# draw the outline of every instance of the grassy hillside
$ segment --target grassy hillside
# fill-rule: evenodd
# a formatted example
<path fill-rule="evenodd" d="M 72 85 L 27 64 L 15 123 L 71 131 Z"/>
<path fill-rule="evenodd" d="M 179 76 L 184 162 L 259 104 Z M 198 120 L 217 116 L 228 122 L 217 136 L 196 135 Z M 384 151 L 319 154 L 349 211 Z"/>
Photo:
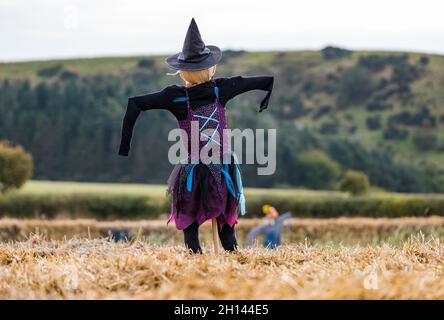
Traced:
<path fill-rule="evenodd" d="M 353 169 L 365 171 L 373 184 L 392 190 L 414 192 L 442 192 L 444 176 L 444 56 L 401 52 L 355 52 L 329 47 L 319 51 L 259 52 L 225 51 L 217 72 L 219 76 L 269 74 L 275 75 L 275 86 L 269 110 L 259 117 L 254 113 L 257 104 L 251 95 L 261 96 L 261 92 L 251 93 L 228 102 L 230 126 L 242 127 L 286 128 L 279 139 L 278 174 L 273 180 L 259 179 L 251 172 L 247 172 L 247 180 L 257 187 L 283 184 L 319 188 L 331 188 L 331 184 L 310 186 L 311 177 L 287 177 L 287 171 L 301 164 L 296 157 L 301 151 L 315 147 L 324 151 L 341 165 L 341 170 Z M 17 112 L 0 120 L 0 139 L 10 139 L 25 146 L 37 158 L 36 179 L 111 181 L 147 181 L 153 183 L 163 182 L 170 168 L 160 164 L 167 154 L 165 144 L 136 137 L 131 165 L 135 168 L 130 172 L 122 169 L 114 156 L 120 134 L 120 124 L 127 96 L 158 90 L 167 85 L 182 82 L 179 78 L 164 75 L 169 70 L 163 62 L 164 56 L 138 56 L 7 63 L 0 64 L 0 83 L 18 83 L 13 94 L 0 100 L 0 110 L 11 110 L 11 100 Z M 164 135 L 175 123 L 169 115 L 152 112 L 149 120 L 141 120 L 134 135 Z M 335 147 L 306 143 L 312 138 L 293 131 L 305 129 L 322 141 L 332 139 L 339 141 Z M 379 151 L 377 155 L 365 154 L 354 145 L 346 146 L 348 159 L 342 155 L 340 138 L 361 144 L 368 152 Z M 51 135 L 41 128 L 56 132 L 55 137 L 45 151 L 39 146 Z M 93 149 L 96 156 L 85 165 L 82 161 Z M 381 171 L 387 157 L 395 159 Z M 18 81 L 28 79 L 33 90 Z M 145 160 L 148 150 L 159 151 Z M 287 152 L 293 153 L 289 162 L 285 164 Z M 353 157 L 353 153 L 360 154 L 360 163 Z M 410 171 L 412 175 L 403 182 L 403 178 Z M 32 104 L 40 99 L 44 105 Z M 21 110 L 29 110 L 29 114 L 23 114 Z M 54 118 L 53 113 L 62 112 Z M 66 158 L 57 158 L 62 153 Z"/>
<path fill-rule="evenodd" d="M 415 53 L 387 52 L 352 52 L 327 58 L 325 52 L 311 51 L 281 52 L 225 52 L 224 59 L 218 69 L 219 75 L 227 75 L 269 73 L 276 76 L 276 84 L 271 107 L 280 111 L 286 118 L 292 117 L 298 127 L 308 127 L 330 136 L 335 135 L 354 139 L 370 147 L 389 145 L 393 148 L 394 154 L 412 161 L 431 160 L 438 164 L 444 163 L 444 93 L 444 56 Z M 124 81 L 135 74 L 154 74 L 159 87 L 180 80 L 176 78 L 163 76 L 169 71 L 163 62 L 164 56 L 139 57 L 124 57 L 38 61 L 0 64 L 0 79 L 30 79 L 35 83 L 42 81 L 57 81 L 64 77 L 99 77 L 118 76 Z M 345 104 L 337 101 L 341 78 L 347 70 L 360 64 L 359 61 L 369 57 L 379 57 L 382 61 L 377 61 L 374 67 L 367 68 L 373 88 L 361 99 Z M 396 87 L 392 80 L 396 63 L 384 63 L 383 59 L 406 56 L 406 69 L 418 74 L 409 81 L 405 80 L 410 90 L 389 95 L 382 100 L 382 106 L 371 109 L 368 105 L 374 101 L 374 97 L 382 91 L 379 87 L 387 81 L 386 87 Z M 414 145 L 414 136 L 419 132 L 435 134 L 437 141 L 430 149 L 423 150 Z M 393 117 L 402 113 L 419 114 L 424 106 L 434 123 L 430 124 L 426 119 L 422 124 L 420 114 L 418 122 L 406 120 L 395 121 Z M 406 131 L 408 136 L 384 137 L 384 131 L 388 129 L 391 120 L 397 130 Z M 379 124 L 373 129 L 368 128 L 367 122 L 369 118 L 379 119 Z M 294 106 L 299 99 L 303 106 L 303 110 L 294 110 L 301 107 Z M 405 79 L 409 77 L 408 71 L 402 71 Z"/>

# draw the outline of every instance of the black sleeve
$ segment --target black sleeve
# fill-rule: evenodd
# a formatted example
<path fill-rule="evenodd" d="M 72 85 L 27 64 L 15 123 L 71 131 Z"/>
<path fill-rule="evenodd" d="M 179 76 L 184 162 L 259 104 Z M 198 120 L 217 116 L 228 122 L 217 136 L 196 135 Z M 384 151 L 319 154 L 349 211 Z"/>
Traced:
<path fill-rule="evenodd" d="M 260 112 L 267 108 L 273 87 L 274 80 L 274 76 L 250 76 L 246 77 L 240 76 L 234 77 L 221 79 L 220 83 L 221 89 L 220 88 L 221 101 L 224 105 L 228 101 L 236 96 L 245 92 L 258 89 L 259 90 L 267 91 L 266 95 L 263 99 L 260 104 L 259 112 Z"/>
<path fill-rule="evenodd" d="M 122 156 L 128 156 L 129 153 L 131 140 L 134 126 L 137 119 L 142 110 L 143 111 L 153 109 L 162 109 L 167 108 L 170 101 L 170 94 L 168 88 L 163 89 L 165 90 L 141 96 L 132 97 L 128 99 L 127 109 L 123 120 L 121 137 L 121 141 L 118 154 Z"/>

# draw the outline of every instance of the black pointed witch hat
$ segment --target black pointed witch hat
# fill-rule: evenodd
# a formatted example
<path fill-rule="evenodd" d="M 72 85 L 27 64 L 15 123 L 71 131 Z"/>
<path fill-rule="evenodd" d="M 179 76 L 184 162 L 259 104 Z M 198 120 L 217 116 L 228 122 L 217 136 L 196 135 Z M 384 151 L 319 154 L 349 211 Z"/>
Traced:
<path fill-rule="evenodd" d="M 176 70 L 187 70 L 194 71 L 207 69 L 215 65 L 220 61 L 222 54 L 220 49 L 216 46 L 210 45 L 206 46 L 202 39 L 198 27 L 193 17 L 189 26 L 184 42 L 182 52 L 169 56 L 165 61 L 170 67 Z"/>

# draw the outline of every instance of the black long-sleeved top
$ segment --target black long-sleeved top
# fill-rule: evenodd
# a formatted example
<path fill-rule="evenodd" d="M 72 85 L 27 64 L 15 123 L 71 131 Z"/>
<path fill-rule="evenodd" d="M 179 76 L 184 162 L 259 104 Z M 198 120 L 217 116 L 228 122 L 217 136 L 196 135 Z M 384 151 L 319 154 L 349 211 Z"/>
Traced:
<path fill-rule="evenodd" d="M 184 120 L 187 116 L 187 102 L 184 98 L 186 89 L 182 86 L 172 85 L 158 92 L 129 98 L 126 112 L 123 120 L 121 141 L 118 155 L 127 156 L 129 152 L 133 129 L 136 121 L 141 111 L 156 109 L 165 109 L 173 113 L 177 120 Z M 214 79 L 219 89 L 219 101 L 224 106 L 229 100 L 242 93 L 257 89 L 267 91 L 267 93 L 260 105 L 259 112 L 267 108 L 273 86 L 274 78 L 271 76 L 255 76 L 247 77 L 237 76 L 235 77 Z M 213 102 L 215 98 L 214 93 L 214 83 L 211 81 L 187 88 L 191 107 L 193 109 Z"/>

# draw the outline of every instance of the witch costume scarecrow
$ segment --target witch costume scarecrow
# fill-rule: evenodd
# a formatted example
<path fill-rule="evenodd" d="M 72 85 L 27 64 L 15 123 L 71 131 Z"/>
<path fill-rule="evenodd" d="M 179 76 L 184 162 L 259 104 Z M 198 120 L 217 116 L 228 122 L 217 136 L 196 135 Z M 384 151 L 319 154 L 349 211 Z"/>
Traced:
<path fill-rule="evenodd" d="M 233 153 L 229 151 L 229 161 L 222 161 L 227 154 L 225 146 L 229 142 L 223 130 L 227 128 L 226 111 L 225 104 L 236 96 L 245 92 L 258 89 L 268 92 L 259 106 L 259 113 L 267 108 L 272 90 L 274 80 L 272 76 L 238 76 L 227 78 L 214 78 L 216 66 L 222 58 L 221 50 L 215 46 L 205 45 L 202 39 L 195 20 L 192 18 L 181 52 L 169 57 L 165 61 L 169 67 L 177 71 L 185 82 L 185 86 L 171 85 L 158 92 L 129 98 L 126 113 L 123 120 L 122 134 L 119 155 L 128 156 L 133 129 L 139 114 L 143 111 L 155 109 L 167 109 L 176 117 L 179 126 L 188 136 L 187 142 L 188 158 L 186 162 L 177 164 L 170 175 L 168 191 L 171 197 L 171 215 L 168 222 L 175 221 L 176 228 L 184 231 L 185 246 L 196 254 L 202 252 L 198 237 L 198 227 L 207 220 L 213 220 L 213 228 L 217 224 L 217 231 L 224 249 L 230 251 L 236 250 L 237 242 L 234 229 L 237 222 L 238 212 L 245 213 L 245 205 L 240 168 Z M 204 162 L 195 158 L 191 145 L 191 134 L 193 123 L 198 126 L 200 136 L 198 149 L 207 148 L 209 144 L 216 144 L 220 150 L 221 161 Z M 219 139 L 215 139 L 216 133 Z"/>

